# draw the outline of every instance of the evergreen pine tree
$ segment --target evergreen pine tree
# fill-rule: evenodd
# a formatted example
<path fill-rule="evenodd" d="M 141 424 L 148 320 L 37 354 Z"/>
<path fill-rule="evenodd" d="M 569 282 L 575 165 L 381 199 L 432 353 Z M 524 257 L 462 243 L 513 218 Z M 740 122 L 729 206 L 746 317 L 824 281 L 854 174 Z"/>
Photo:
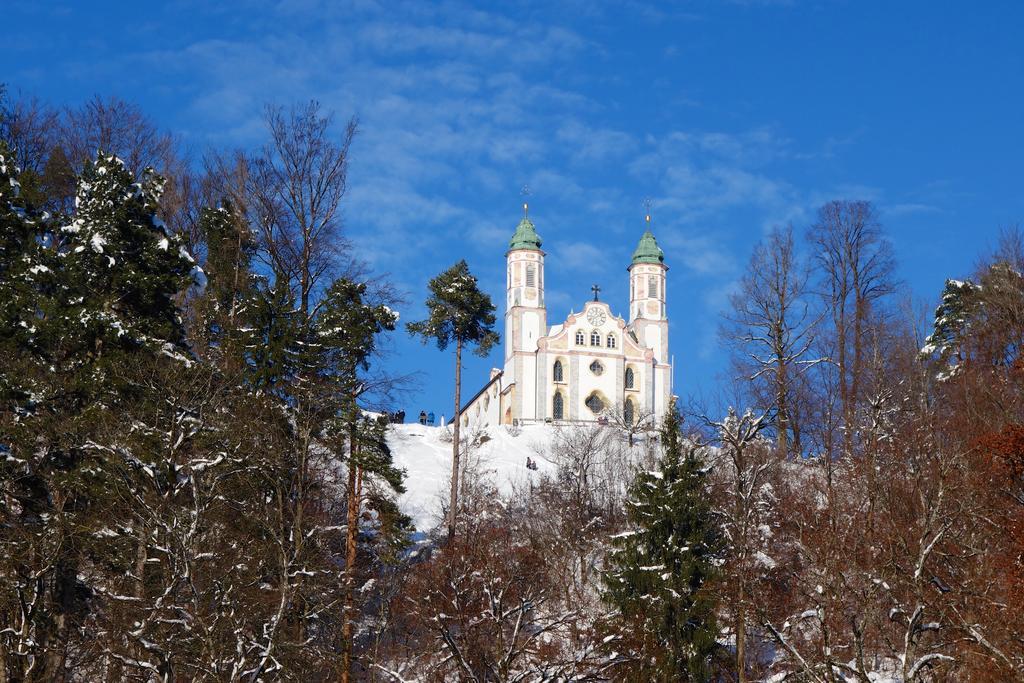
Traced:
<path fill-rule="evenodd" d="M 107 345 L 124 348 L 143 346 L 166 353 L 177 353 L 184 348 L 184 327 L 174 300 L 193 278 L 202 285 L 205 278 L 185 248 L 182 238 L 169 232 L 155 215 L 164 181 L 149 168 L 137 183 L 119 158 L 101 153 L 83 171 L 77 188 L 75 220 L 60 230 L 66 235 L 64 254 L 69 309 L 66 313 L 68 325 L 81 327 L 77 334 L 89 348 L 83 349 L 90 357 L 101 357 Z"/>
<path fill-rule="evenodd" d="M 962 337 L 966 334 L 969 321 L 974 314 L 980 300 L 980 287 L 972 282 L 946 279 L 940 304 L 936 309 L 932 332 L 926 339 L 926 344 L 921 353 L 922 357 L 928 358 L 935 356 L 938 363 L 954 365 L 963 359 L 959 358 Z"/>
<path fill-rule="evenodd" d="M 615 537 L 606 574 L 604 599 L 616 609 L 629 642 L 635 642 L 635 659 L 629 669 L 632 680 L 705 681 L 710 679 L 710 660 L 718 645 L 713 599 L 702 587 L 715 573 L 715 562 L 721 551 L 722 534 L 711 509 L 700 447 L 682 442 L 678 415 L 673 404 L 660 431 L 664 449 L 657 470 L 639 472 L 629 490 L 627 513 L 632 529 Z"/>
<path fill-rule="evenodd" d="M 194 301 L 192 308 L 195 318 L 191 333 L 193 343 L 210 350 L 215 350 L 222 360 L 239 358 L 241 344 L 250 339 L 254 329 L 248 325 L 253 312 L 259 279 L 251 270 L 256 245 L 244 220 L 228 201 L 217 209 L 203 208 L 200 213 L 198 227 L 206 246 L 206 257 L 203 268 L 208 282 L 203 296 Z"/>
<path fill-rule="evenodd" d="M 404 492 L 402 482 L 404 473 L 393 465 L 390 451 L 385 441 L 386 423 L 365 417 L 358 401 L 368 388 L 364 373 L 368 370 L 380 333 L 395 330 L 397 315 L 386 306 L 365 302 L 366 285 L 341 278 L 334 282 L 326 294 L 322 311 L 316 319 L 317 338 L 314 344 L 304 345 L 308 349 L 319 349 L 318 363 L 322 376 L 329 380 L 328 387 L 340 402 L 337 414 L 329 423 L 328 433 L 335 432 L 333 442 L 347 445 L 346 575 L 344 604 L 342 681 L 349 681 L 352 667 L 355 577 L 359 523 L 363 506 L 362 481 L 368 475 L 381 479 L 397 492 Z"/>
<path fill-rule="evenodd" d="M 116 158 L 102 155 L 80 177 L 74 219 L 59 229 L 40 219 L 18 225 L 11 216 L 27 220 L 28 214 L 10 197 L 0 201 L 0 219 L 18 229 L 5 232 L 2 261 L 4 288 L 13 293 L 2 312 L 19 336 L 3 334 L 4 353 L 28 392 L 30 420 L 0 410 L 0 436 L 4 449 L 4 480 L 12 483 L 8 491 L 18 503 L 16 514 L 6 516 L 11 563 L 0 568 L 1 584 L 9 586 L 17 601 L 32 600 L 11 650 L 22 654 L 11 669 L 17 681 L 23 669 L 39 671 L 39 680 L 61 680 L 68 643 L 97 602 L 89 598 L 101 585 L 78 570 L 86 559 L 102 566 L 114 559 L 111 548 L 95 538 L 115 487 L 124 480 L 126 469 L 156 473 L 162 452 L 143 453 L 123 446 L 140 425 L 126 420 L 131 408 L 162 405 L 160 387 L 138 372 L 149 363 L 176 364 L 185 359 L 184 329 L 174 300 L 193 278 L 202 277 L 178 237 L 169 234 L 154 214 L 161 187 L 159 179 L 149 174 L 138 184 Z M 10 577 L 35 576 L 28 582 Z"/>
<path fill-rule="evenodd" d="M 268 284 L 265 279 L 259 278 L 248 313 L 247 326 L 240 330 L 249 377 L 248 382 L 258 391 L 286 399 L 290 382 L 297 373 L 295 354 L 299 332 L 294 299 L 284 283 Z"/>
<path fill-rule="evenodd" d="M 17 178 L 19 172 L 13 161 L 11 150 L 0 139 L 0 353 L 6 361 L 0 365 L 0 411 L 13 410 L 16 403 L 19 410 L 25 410 L 29 391 L 25 369 L 18 364 L 27 359 L 24 353 L 35 346 L 37 280 L 45 278 L 50 269 L 46 264 L 46 254 L 41 248 L 37 238 L 40 234 L 38 218 L 29 213 L 22 198 Z"/>
<path fill-rule="evenodd" d="M 430 296 L 427 301 L 428 319 L 407 324 L 409 333 L 420 336 L 424 342 L 434 340 L 440 350 L 444 350 L 451 344 L 455 344 L 456 356 L 453 424 L 453 458 L 448 529 L 448 538 L 454 537 L 458 507 L 458 493 L 460 446 L 461 356 L 464 345 L 475 344 L 475 354 L 484 358 L 501 337 L 492 329 L 496 321 L 495 308 L 489 296 L 479 289 L 476 278 L 471 274 L 465 260 L 461 260 L 453 266 L 429 281 Z"/>

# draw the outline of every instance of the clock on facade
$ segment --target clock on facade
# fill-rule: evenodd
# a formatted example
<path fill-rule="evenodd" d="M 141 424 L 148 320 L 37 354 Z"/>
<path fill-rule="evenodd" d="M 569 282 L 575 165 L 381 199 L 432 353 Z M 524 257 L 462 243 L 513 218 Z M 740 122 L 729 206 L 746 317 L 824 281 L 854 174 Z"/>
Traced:
<path fill-rule="evenodd" d="M 595 307 L 588 310 L 587 317 L 588 321 L 593 325 L 598 326 L 603 325 L 606 320 L 606 314 L 602 309 Z"/>

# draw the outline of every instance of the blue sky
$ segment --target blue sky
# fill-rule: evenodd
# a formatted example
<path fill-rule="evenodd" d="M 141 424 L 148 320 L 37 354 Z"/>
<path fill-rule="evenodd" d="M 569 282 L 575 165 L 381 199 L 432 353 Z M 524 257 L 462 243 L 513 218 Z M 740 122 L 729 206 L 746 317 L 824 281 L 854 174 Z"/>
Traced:
<path fill-rule="evenodd" d="M 585 302 L 595 281 L 615 311 L 625 314 L 628 259 L 643 229 L 643 199 L 653 200 L 654 229 L 670 264 L 668 305 L 679 395 L 712 396 L 726 362 L 715 341 L 718 316 L 755 242 L 773 225 L 791 222 L 802 232 L 819 204 L 833 198 L 866 198 L 876 202 L 900 263 L 899 275 L 920 299 L 931 306 L 946 277 L 966 275 L 1003 228 L 1024 220 L 1024 52 L 1020 39 L 1024 5 L 1018 2 L 680 2 L 663 5 L 637 2 L 493 3 L 320 2 L 313 0 L 217 3 L 184 1 L 159 3 L 18 3 L 7 8 L 0 80 L 56 104 L 76 104 L 97 93 L 135 101 L 193 150 L 259 144 L 261 104 L 317 99 L 343 119 L 355 114 L 362 124 L 352 155 L 345 227 L 364 258 L 408 294 L 403 321 L 420 317 L 428 278 L 463 257 L 501 308 L 505 246 L 520 216 L 520 187 L 531 186 L 531 212 L 547 252 L 549 324 Z M 453 359 L 400 334 L 389 361 L 398 372 L 421 370 L 420 383 L 402 405 L 449 414 Z M 489 358 L 468 360 L 464 390 L 471 392 L 501 360 L 500 348 Z"/>

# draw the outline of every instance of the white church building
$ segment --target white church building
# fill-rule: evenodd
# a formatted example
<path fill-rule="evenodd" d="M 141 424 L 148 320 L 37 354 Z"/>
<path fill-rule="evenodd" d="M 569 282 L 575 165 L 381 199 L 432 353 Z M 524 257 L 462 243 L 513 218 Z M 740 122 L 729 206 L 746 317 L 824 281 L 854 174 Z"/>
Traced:
<path fill-rule="evenodd" d="M 666 305 L 666 267 L 663 253 L 650 230 L 650 218 L 627 267 L 630 297 L 627 320 L 615 315 L 608 304 L 595 298 L 557 324 L 549 327 L 545 299 L 545 254 L 541 249 L 541 239 L 525 211 L 511 240 L 507 253 L 504 369 L 492 369 L 489 381 L 459 411 L 463 427 L 483 427 L 499 424 L 525 424 L 537 422 L 588 422 L 612 415 L 631 423 L 650 413 L 659 417 L 667 410 L 672 392 L 672 367 L 669 353 Z"/>

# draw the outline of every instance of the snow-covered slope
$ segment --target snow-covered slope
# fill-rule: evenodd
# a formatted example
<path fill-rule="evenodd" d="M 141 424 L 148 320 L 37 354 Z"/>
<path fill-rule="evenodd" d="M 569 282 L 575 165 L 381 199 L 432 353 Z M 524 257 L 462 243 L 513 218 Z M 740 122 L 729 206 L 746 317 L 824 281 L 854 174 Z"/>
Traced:
<path fill-rule="evenodd" d="M 392 425 L 389 431 L 388 441 L 396 465 L 407 470 L 406 493 L 399 497 L 399 504 L 404 512 L 412 517 L 417 529 L 423 531 L 433 528 L 440 522 L 442 501 L 447 499 L 450 485 L 452 454 L 452 443 L 443 439 L 446 429 L 416 424 Z M 491 427 L 485 432 L 487 439 L 471 448 L 470 459 L 479 463 L 478 468 L 496 484 L 500 493 L 507 494 L 536 480 L 546 473 L 554 474 L 555 466 L 538 455 L 538 451 L 547 451 L 554 433 L 553 428 L 545 425 L 523 426 L 515 437 L 504 427 Z M 527 456 L 537 462 L 537 470 L 526 469 Z"/>

